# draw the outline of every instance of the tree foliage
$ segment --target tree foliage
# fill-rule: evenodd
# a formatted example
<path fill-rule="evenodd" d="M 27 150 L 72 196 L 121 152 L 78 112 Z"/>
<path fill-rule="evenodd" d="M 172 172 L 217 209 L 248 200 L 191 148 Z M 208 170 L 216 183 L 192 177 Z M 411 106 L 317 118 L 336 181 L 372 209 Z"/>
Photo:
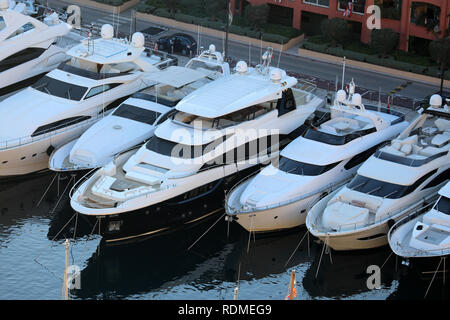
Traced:
<path fill-rule="evenodd" d="M 179 9 L 181 2 L 181 0 L 165 0 L 167 6 L 169 10 L 171 16 L 173 17 L 176 11 L 177 10 Z"/>
<path fill-rule="evenodd" d="M 399 39 L 399 34 L 394 31 L 395 30 L 389 29 L 373 29 L 371 32 L 371 36 L 370 45 L 373 51 L 380 54 L 384 57 L 391 53 L 391 52 L 397 48 Z"/>
<path fill-rule="evenodd" d="M 323 20 L 321 24 L 321 31 L 324 37 L 328 40 L 332 42 L 333 46 L 335 46 L 338 44 L 344 45 L 348 41 L 350 34 L 349 27 L 347 21 L 339 18 L 335 18 L 328 20 Z"/>
<path fill-rule="evenodd" d="M 206 12 L 209 16 L 212 21 L 217 20 L 217 14 L 222 13 L 228 9 L 228 0 L 216 0 L 210 1 L 212 0 L 208 0 L 204 2 L 204 7 Z"/>
<path fill-rule="evenodd" d="M 270 6 L 267 4 L 263 4 L 261 5 L 255 5 L 257 6 L 248 5 L 245 10 L 245 15 L 249 22 L 251 26 L 258 30 L 262 30 L 266 24 L 267 24 L 270 10 Z"/>
<path fill-rule="evenodd" d="M 445 70 L 446 66 L 450 63 L 450 37 L 446 37 L 448 38 L 443 38 L 434 40 L 430 43 L 429 48 L 429 52 L 432 59 L 439 63 Z"/>

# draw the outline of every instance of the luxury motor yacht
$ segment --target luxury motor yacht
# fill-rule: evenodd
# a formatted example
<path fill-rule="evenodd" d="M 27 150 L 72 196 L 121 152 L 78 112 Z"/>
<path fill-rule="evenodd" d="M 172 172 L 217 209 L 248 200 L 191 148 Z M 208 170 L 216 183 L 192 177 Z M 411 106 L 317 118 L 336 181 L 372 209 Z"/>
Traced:
<path fill-rule="evenodd" d="M 48 158 L 54 149 L 78 137 L 90 126 L 134 93 L 150 85 L 149 81 L 145 81 L 145 76 L 177 61 L 146 50 L 144 46 L 144 36 L 140 33 L 135 33 L 131 40 L 113 38 L 113 26 L 104 24 L 101 31 L 102 37 L 94 40 L 88 38 L 67 52 L 71 58 L 68 62 L 60 64 L 57 69 L 51 71 L 31 86 L 3 100 L 0 105 L 0 177 L 26 174 L 48 168 Z"/>
<path fill-rule="evenodd" d="M 404 218 L 395 224 L 390 230 L 388 236 L 389 244 L 394 253 L 404 258 L 444 257 L 450 255 L 450 182 L 446 182 L 448 183 L 438 191 L 439 197 L 433 205 L 431 209 L 423 213 L 423 210 Z"/>
<path fill-rule="evenodd" d="M 80 138 L 74 140 L 58 148 L 50 155 L 49 168 L 54 171 L 74 171 L 91 169 L 100 167 L 113 160 L 115 155 L 140 144 L 152 136 L 156 127 L 167 119 L 170 114 L 176 110 L 172 109 L 181 99 L 202 86 L 214 80 L 219 76 L 230 74 L 229 64 L 224 61 L 220 52 L 215 51 L 215 46 L 211 45 L 209 49 L 189 61 L 185 67 L 172 66 L 160 72 L 147 76 L 147 81 L 158 82 L 158 84 L 145 89 L 129 98 L 111 113 L 96 123 L 83 133 Z"/>
<path fill-rule="evenodd" d="M 9 1 L 5 0 L 0 0 L 0 88 L 3 93 L 7 93 L 10 87 L 12 92 L 17 90 L 17 84 L 29 79 L 48 72 L 54 69 L 61 63 L 70 59 L 66 52 L 68 48 L 61 47 L 57 45 L 57 40 L 70 32 L 72 28 L 69 24 L 61 21 L 56 13 L 47 16 L 41 21 L 26 14 L 26 3 L 18 3 L 13 9 L 9 9 Z"/>
<path fill-rule="evenodd" d="M 288 76 L 284 70 L 269 66 L 273 50 L 268 50 L 263 57 L 263 63 L 255 68 L 248 67 L 244 61 L 238 62 L 234 74 L 223 76 L 191 93 L 176 105 L 176 113 L 158 127 L 149 141 L 138 150 L 122 154 L 113 161 L 77 183 L 71 191 L 71 207 L 93 224 L 106 241 L 111 243 L 156 235 L 189 225 L 223 210 L 224 191 L 265 162 L 278 155 L 278 148 L 290 141 L 288 135 L 302 125 L 325 101 L 310 92 L 295 88 L 298 79 Z"/>
<path fill-rule="evenodd" d="M 438 95 L 433 95 L 430 100 L 430 107 L 419 115 L 391 144 L 380 149 L 359 168 L 356 175 L 348 184 L 327 196 L 314 205 L 307 215 L 306 224 L 309 231 L 335 250 L 343 250 L 366 249 L 378 247 L 388 243 L 387 235 L 390 228 L 397 221 L 421 208 L 424 204 L 436 198 L 438 191 L 449 177 L 450 155 L 450 124 L 448 108 L 442 107 L 442 98 Z"/>
<path fill-rule="evenodd" d="M 338 90 L 334 104 L 330 108 L 331 119 L 323 123 L 318 127 L 310 127 L 303 136 L 297 138 L 281 151 L 279 163 L 273 163 L 254 176 L 234 187 L 227 196 L 225 205 L 229 220 L 235 220 L 249 232 L 270 232 L 292 228 L 303 225 L 308 211 L 319 198 L 333 191 L 351 179 L 360 165 L 382 145 L 387 143 L 403 131 L 408 125 L 404 118 L 404 114 L 372 106 L 363 106 L 361 95 L 355 93 L 355 85 L 353 81 L 349 84 L 349 94 L 344 90 Z"/>

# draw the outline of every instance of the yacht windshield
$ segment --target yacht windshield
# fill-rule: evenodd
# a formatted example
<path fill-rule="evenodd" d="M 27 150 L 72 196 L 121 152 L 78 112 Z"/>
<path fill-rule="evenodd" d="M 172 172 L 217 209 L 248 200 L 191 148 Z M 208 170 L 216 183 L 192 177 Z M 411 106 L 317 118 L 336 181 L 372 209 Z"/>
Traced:
<path fill-rule="evenodd" d="M 445 214 L 450 215 L 450 199 L 446 197 L 442 196 L 437 203 L 435 207 L 436 210 Z"/>
<path fill-rule="evenodd" d="M 278 169 L 284 172 L 297 175 L 313 176 L 317 176 L 322 174 L 328 171 L 336 166 L 339 162 L 334 163 L 322 166 L 318 165 L 310 164 L 297 161 L 281 156 L 278 166 Z"/>
<path fill-rule="evenodd" d="M 156 121 L 161 114 L 157 112 L 126 104 L 122 104 L 113 114 L 115 116 L 125 118 L 139 122 L 145 123 L 151 125 Z"/>
<path fill-rule="evenodd" d="M 197 60 L 193 60 L 185 67 L 195 70 L 207 70 L 209 71 L 221 73 L 222 69 L 220 65 L 216 65 L 215 63 L 209 63 L 202 61 Z"/>
<path fill-rule="evenodd" d="M 435 173 L 438 169 L 435 169 L 420 178 L 411 185 L 400 185 L 377 180 L 366 177 L 361 175 L 357 175 L 351 180 L 347 186 L 349 189 L 367 194 L 374 196 L 391 199 L 398 199 L 404 197 L 412 192 L 428 178 Z"/>
<path fill-rule="evenodd" d="M 358 131 L 344 135 L 336 135 L 327 133 L 314 129 L 308 129 L 304 135 L 304 138 L 320 142 L 331 145 L 343 145 L 348 143 L 353 140 L 358 138 L 376 131 L 375 127 L 370 129 Z"/>
<path fill-rule="evenodd" d="M 37 90 L 48 94 L 54 96 L 71 100 L 76 101 L 80 101 L 85 94 L 88 88 L 61 81 L 47 76 L 45 76 L 35 83 L 32 87 Z"/>
<path fill-rule="evenodd" d="M 213 150 L 217 146 L 226 140 L 225 136 L 207 144 L 201 145 L 189 145 L 178 143 L 173 142 L 168 140 L 162 139 L 156 136 L 152 136 L 146 144 L 146 148 L 149 150 L 157 153 L 163 155 L 176 158 L 188 159 L 192 159 L 203 156 L 205 154 Z"/>

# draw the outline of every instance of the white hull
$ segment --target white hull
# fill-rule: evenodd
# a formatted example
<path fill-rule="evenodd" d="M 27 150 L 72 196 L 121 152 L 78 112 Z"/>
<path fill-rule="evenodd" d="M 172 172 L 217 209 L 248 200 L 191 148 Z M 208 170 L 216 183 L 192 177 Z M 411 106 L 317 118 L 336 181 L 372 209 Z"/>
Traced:
<path fill-rule="evenodd" d="M 11 176 L 27 174 L 49 168 L 48 167 L 49 157 L 48 151 L 58 147 L 80 136 L 93 122 L 85 122 L 77 124 L 74 128 L 64 129 L 63 132 L 52 134 L 44 138 L 15 147 L 4 150 L 0 150 L 0 176 Z"/>
<path fill-rule="evenodd" d="M 416 248 L 410 246 L 410 242 L 412 237 L 413 230 L 417 222 L 421 221 L 423 214 L 401 225 L 397 229 L 395 225 L 389 232 L 388 237 L 389 244 L 393 252 L 397 255 L 404 258 L 426 258 L 441 257 L 450 255 L 450 248 L 443 249 L 425 250 L 420 250 Z M 403 223 L 400 220 L 398 224 Z"/>
<path fill-rule="evenodd" d="M 370 249 L 380 247 L 388 244 L 388 233 L 392 225 L 410 214 L 421 208 L 424 202 L 423 198 L 410 205 L 400 212 L 381 222 L 372 224 L 368 226 L 354 229 L 354 230 L 338 232 L 326 232 L 319 230 L 321 223 L 322 214 L 330 200 L 340 189 L 335 191 L 335 192 L 320 200 L 310 211 L 307 218 L 306 223 L 308 229 L 311 234 L 317 237 L 335 250 L 342 251 Z"/>

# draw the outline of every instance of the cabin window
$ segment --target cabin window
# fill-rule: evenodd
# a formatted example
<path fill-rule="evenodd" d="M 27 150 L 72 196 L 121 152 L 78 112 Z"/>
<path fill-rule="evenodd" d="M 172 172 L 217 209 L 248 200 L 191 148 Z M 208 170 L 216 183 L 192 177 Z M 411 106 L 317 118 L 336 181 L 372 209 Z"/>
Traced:
<path fill-rule="evenodd" d="M 344 167 L 347 170 L 349 170 L 354 167 L 359 165 L 367 160 L 377 149 L 381 144 L 379 144 L 355 156 L 346 163 Z"/>
<path fill-rule="evenodd" d="M 318 130 L 314 128 L 307 130 L 304 135 L 304 138 L 315 141 L 320 142 L 331 145 L 343 145 L 348 143 L 351 141 L 377 131 L 375 127 L 364 130 L 362 130 L 340 136 L 341 135 L 335 135 L 323 132 Z"/>
<path fill-rule="evenodd" d="M 42 55 L 45 51 L 45 49 L 43 48 L 29 48 L 22 50 L 0 61 L 0 72 L 2 72 L 13 68 L 24 63 L 35 59 Z"/>
<path fill-rule="evenodd" d="M 281 156 L 278 164 L 273 164 L 280 170 L 287 173 L 298 175 L 313 176 L 317 176 L 322 174 L 328 171 L 337 166 L 341 162 L 337 162 L 326 165 L 321 166 L 297 161 Z"/>
<path fill-rule="evenodd" d="M 281 116 L 292 111 L 296 109 L 296 103 L 294 95 L 291 88 L 290 90 L 290 88 L 282 92 L 282 97 L 278 100 L 277 104 L 277 108 L 279 111 L 277 116 Z"/>
<path fill-rule="evenodd" d="M 78 117 L 73 117 L 54 122 L 37 128 L 32 134 L 31 136 L 33 137 L 41 135 L 50 132 L 61 129 L 65 127 L 68 127 L 81 122 L 87 120 L 91 118 L 90 116 L 76 116 Z"/>
<path fill-rule="evenodd" d="M 48 94 L 54 96 L 75 101 L 80 101 L 86 92 L 87 91 L 87 87 L 80 86 L 55 79 L 48 76 L 45 76 L 38 81 L 31 87 L 37 90 Z"/>
<path fill-rule="evenodd" d="M 425 189 L 429 188 L 434 187 L 442 183 L 447 180 L 450 174 L 450 169 L 447 169 L 439 174 L 427 184 L 424 188 Z"/>
<path fill-rule="evenodd" d="M 122 104 L 121 106 L 114 111 L 113 115 L 119 117 L 125 118 L 139 122 L 144 123 L 151 125 L 157 120 L 161 113 L 154 111 L 126 104 Z"/>
<path fill-rule="evenodd" d="M 90 98 L 103 93 L 116 87 L 120 85 L 122 83 L 112 83 L 108 84 L 105 84 L 100 86 L 94 87 L 89 91 L 85 98 L 86 99 Z"/>
<path fill-rule="evenodd" d="M 203 156 L 204 153 L 212 151 L 218 145 L 224 142 L 228 137 L 224 136 L 214 141 L 207 144 L 195 146 L 178 143 L 163 139 L 156 136 L 152 136 L 147 142 L 146 147 L 149 150 L 162 155 L 172 157 L 186 159 L 192 159 L 197 158 Z"/>
<path fill-rule="evenodd" d="M 442 213 L 449 215 L 450 215 L 450 199 L 446 197 L 442 196 L 441 196 L 435 206 L 435 209 Z"/>
<path fill-rule="evenodd" d="M 164 122 L 171 116 L 177 112 L 177 110 L 175 109 L 172 110 L 164 114 L 158 121 L 156 125 L 158 125 Z"/>
<path fill-rule="evenodd" d="M 33 24 L 29 22 L 30 23 L 27 23 L 10 35 L 6 40 L 12 39 L 17 37 L 31 30 L 35 29 L 34 25 Z"/>
<path fill-rule="evenodd" d="M 414 191 L 425 181 L 434 174 L 436 173 L 437 169 L 436 169 L 424 175 L 411 185 L 407 186 L 390 183 L 373 179 L 360 175 L 356 175 L 347 186 L 349 189 L 374 196 L 392 199 L 398 199 L 403 197 L 409 194 Z"/>

